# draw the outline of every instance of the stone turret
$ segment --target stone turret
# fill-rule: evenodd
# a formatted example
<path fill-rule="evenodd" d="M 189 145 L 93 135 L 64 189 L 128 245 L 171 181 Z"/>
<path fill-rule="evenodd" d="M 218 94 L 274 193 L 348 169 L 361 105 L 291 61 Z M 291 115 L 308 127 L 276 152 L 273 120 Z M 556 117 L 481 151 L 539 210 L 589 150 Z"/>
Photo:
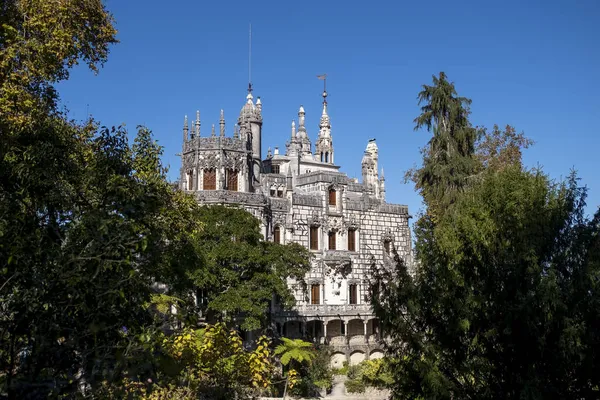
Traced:
<path fill-rule="evenodd" d="M 334 155 L 333 144 L 331 134 L 330 118 L 327 112 L 327 93 L 325 90 L 322 95 L 323 97 L 323 108 L 319 126 L 319 133 L 315 148 L 315 158 L 322 162 L 332 164 L 334 163 Z"/>
<path fill-rule="evenodd" d="M 225 126 L 224 111 L 225 110 L 221 109 L 220 114 L 220 137 L 224 137 L 225 135 Z"/>
<path fill-rule="evenodd" d="M 362 159 L 362 172 L 363 184 L 379 199 L 379 191 L 378 166 L 378 148 L 375 139 L 370 139 L 367 146 Z"/>
<path fill-rule="evenodd" d="M 183 135 L 184 144 L 188 139 L 188 129 L 189 131 L 188 123 L 188 119 L 186 114 L 184 117 Z M 192 138 L 193 140 L 193 137 Z"/>
<path fill-rule="evenodd" d="M 200 111 L 198 110 L 197 109 L 196 114 L 195 129 L 195 133 L 196 137 L 200 137 L 201 124 L 200 119 Z"/>
<path fill-rule="evenodd" d="M 253 165 L 250 186 L 255 189 L 259 186 L 262 161 L 261 147 L 262 123 L 262 103 L 259 98 L 256 105 L 254 105 L 251 85 L 249 85 L 248 92 L 245 105 L 241 109 L 238 121 L 240 128 L 242 137 L 247 139 L 249 145 L 252 150 L 252 155 Z"/>
<path fill-rule="evenodd" d="M 296 136 L 298 144 L 298 151 L 302 157 L 309 156 L 313 153 L 311 152 L 312 145 L 310 139 L 308 136 L 305 125 L 305 111 L 303 106 L 301 105 L 299 109 L 298 115 L 299 123 L 298 131 Z"/>

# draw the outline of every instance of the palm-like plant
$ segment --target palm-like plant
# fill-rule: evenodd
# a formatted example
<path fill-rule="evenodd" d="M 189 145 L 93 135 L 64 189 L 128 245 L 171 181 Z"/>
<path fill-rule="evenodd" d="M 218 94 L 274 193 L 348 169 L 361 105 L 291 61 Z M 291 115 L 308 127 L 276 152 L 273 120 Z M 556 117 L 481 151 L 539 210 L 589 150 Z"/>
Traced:
<path fill-rule="evenodd" d="M 298 379 L 298 375 L 296 370 L 291 366 L 297 363 L 298 365 L 305 362 L 310 363 L 315 358 L 317 354 L 313 347 L 313 344 L 300 339 L 281 338 L 282 342 L 275 349 L 274 354 L 279 357 L 281 363 L 284 367 L 290 365 L 286 379 L 283 397 L 285 400 L 288 384 L 292 387 Z"/>

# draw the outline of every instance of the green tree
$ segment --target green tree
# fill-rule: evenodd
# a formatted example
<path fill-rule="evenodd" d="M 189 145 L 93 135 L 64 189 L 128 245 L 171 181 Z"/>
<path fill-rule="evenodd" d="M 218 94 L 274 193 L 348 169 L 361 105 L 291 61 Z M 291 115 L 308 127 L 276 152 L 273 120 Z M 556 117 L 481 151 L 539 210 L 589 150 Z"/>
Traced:
<path fill-rule="evenodd" d="M 154 282 L 162 282 L 175 287 L 187 285 L 186 268 L 196 267 L 201 261 L 194 249 L 194 235 L 202 228 L 193 211 L 198 206 L 192 199 L 172 190 L 166 179 L 160 161 L 161 150 L 152 139 L 149 130 L 140 129 L 133 145 L 128 145 L 126 131 L 102 129 L 96 135 L 93 129 L 74 126 L 55 118 L 48 118 L 41 127 L 37 122 L 32 125 L 32 142 L 26 152 L 1 160 L 0 185 L 0 265 L 4 266 L 0 273 L 0 319 L 0 366 L 4 380 L 2 384 L 11 396 L 19 397 L 22 393 L 57 394 L 75 392 L 81 383 L 92 389 L 102 381 L 117 379 L 124 368 L 131 369 L 130 358 L 138 349 L 131 347 L 136 336 L 158 328 L 147 305 L 151 300 Z M 47 139 L 34 140 L 45 134 Z"/>
<path fill-rule="evenodd" d="M 289 366 L 286 376 L 286 380 L 283 397 L 285 400 L 288 386 L 292 388 L 299 382 L 300 378 L 299 372 L 298 370 L 303 363 L 307 363 L 310 364 L 317 356 L 317 354 L 312 343 L 304 341 L 301 339 L 291 339 L 283 337 L 281 339 L 282 343 L 275 348 L 274 354 L 279 357 L 280 361 L 283 366 Z"/>
<path fill-rule="evenodd" d="M 600 267 L 599 261 L 600 211 L 591 221 L 584 217 L 585 190 L 577 186 L 575 178 L 556 184 L 538 170 L 529 171 L 515 165 L 499 170 L 487 170 L 482 180 L 468 188 L 446 212 L 438 224 L 421 225 L 416 228 L 416 253 L 419 263 L 415 276 L 411 276 L 401 261 L 393 274 L 379 270 L 379 293 L 373 293 L 375 311 L 381 321 L 383 331 L 390 336 L 390 351 L 395 357 L 392 365 L 395 398 L 452 398 L 563 399 L 598 398 L 600 381 L 595 373 L 599 360 L 595 350 L 600 342 L 597 327 Z"/>
<path fill-rule="evenodd" d="M 464 97 L 458 96 L 453 83 L 449 82 L 444 72 L 440 72 L 439 77 L 433 76 L 433 85 L 424 85 L 418 96 L 419 104 L 423 104 L 421 108 L 421 114 L 415 118 L 415 130 L 426 128 L 432 135 L 427 147 L 422 149 L 423 163 L 421 167 L 408 172 L 406 178 L 413 181 L 417 190 L 422 196 L 428 207 L 427 211 L 428 215 L 435 218 L 436 213 L 440 212 L 452 202 L 457 192 L 467 185 L 467 180 L 476 170 L 476 161 L 473 156 L 477 137 L 477 130 L 470 125 L 469 118 L 471 100 Z"/>
<path fill-rule="evenodd" d="M 106 61 L 110 45 L 116 43 L 114 21 L 100 0 L 4 0 L 0 9 L 0 114 L 4 120 L 16 126 L 22 126 L 32 122 L 41 115 L 53 114 L 56 110 L 57 96 L 53 84 L 68 78 L 69 69 L 83 60 L 94 73 Z M 3 127 L 3 136 L 9 132 Z"/>
<path fill-rule="evenodd" d="M 287 284 L 287 278 L 294 278 L 299 284 L 303 284 L 303 277 L 310 268 L 310 252 L 296 243 L 283 245 L 263 240 L 258 218 L 240 208 L 217 205 L 202 207 L 198 214 L 205 227 L 197 237 L 197 251 L 203 255 L 204 263 L 192 275 L 192 279 L 198 288 L 205 304 L 203 310 L 210 320 L 220 320 L 239 323 L 242 328 L 249 330 L 266 328 L 269 320 L 268 312 L 274 295 L 278 297 L 285 308 L 294 305 L 294 297 Z"/>

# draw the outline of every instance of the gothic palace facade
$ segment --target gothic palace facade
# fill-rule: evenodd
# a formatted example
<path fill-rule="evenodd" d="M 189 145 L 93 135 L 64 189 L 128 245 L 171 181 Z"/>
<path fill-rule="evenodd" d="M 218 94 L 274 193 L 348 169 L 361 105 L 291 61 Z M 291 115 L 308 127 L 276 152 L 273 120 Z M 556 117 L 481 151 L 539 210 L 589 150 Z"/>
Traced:
<path fill-rule="evenodd" d="M 241 206 L 260 220 L 265 239 L 281 243 L 296 242 L 305 246 L 314 254 L 312 269 L 305 279 L 307 286 L 303 287 L 290 280 L 289 284 L 295 294 L 297 305 L 293 311 L 275 311 L 273 321 L 279 334 L 289 337 L 299 337 L 333 346 L 332 365 L 341 367 L 344 360 L 354 364 L 366 359 L 381 357 L 383 353 L 376 340 L 379 333 L 378 325 L 367 300 L 367 279 L 372 261 L 385 266 L 393 248 L 410 263 L 411 248 L 407 206 L 386 203 L 383 169 L 378 170 L 378 147 L 374 140 L 369 140 L 362 159 L 362 182 L 350 178 L 336 165 L 327 100 L 327 92 L 323 92 L 323 105 L 314 152 L 305 124 L 305 109 L 300 105 L 297 123 L 293 122 L 285 154 L 280 154 L 277 148 L 263 159 L 261 137 L 263 120 L 260 96 L 254 101 L 251 85 L 232 137 L 225 136 L 225 122 L 222 110 L 218 135 L 213 124 L 210 135 L 202 136 L 199 111 L 194 122 L 188 125 L 187 116 L 184 121 L 180 189 L 193 193 L 201 204 L 229 204 Z M 344 274 L 332 272 L 344 270 Z"/>

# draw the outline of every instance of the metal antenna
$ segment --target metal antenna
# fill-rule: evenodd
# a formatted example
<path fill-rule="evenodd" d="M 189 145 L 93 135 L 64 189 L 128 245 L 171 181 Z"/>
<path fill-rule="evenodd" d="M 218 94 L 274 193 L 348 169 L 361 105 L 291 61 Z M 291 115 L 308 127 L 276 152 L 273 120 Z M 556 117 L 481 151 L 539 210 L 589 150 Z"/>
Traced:
<path fill-rule="evenodd" d="M 248 91 L 250 93 L 252 92 L 252 88 L 251 69 L 251 59 L 252 45 L 252 41 L 251 22 L 249 25 L 249 44 L 248 65 L 248 78 L 249 82 Z"/>

